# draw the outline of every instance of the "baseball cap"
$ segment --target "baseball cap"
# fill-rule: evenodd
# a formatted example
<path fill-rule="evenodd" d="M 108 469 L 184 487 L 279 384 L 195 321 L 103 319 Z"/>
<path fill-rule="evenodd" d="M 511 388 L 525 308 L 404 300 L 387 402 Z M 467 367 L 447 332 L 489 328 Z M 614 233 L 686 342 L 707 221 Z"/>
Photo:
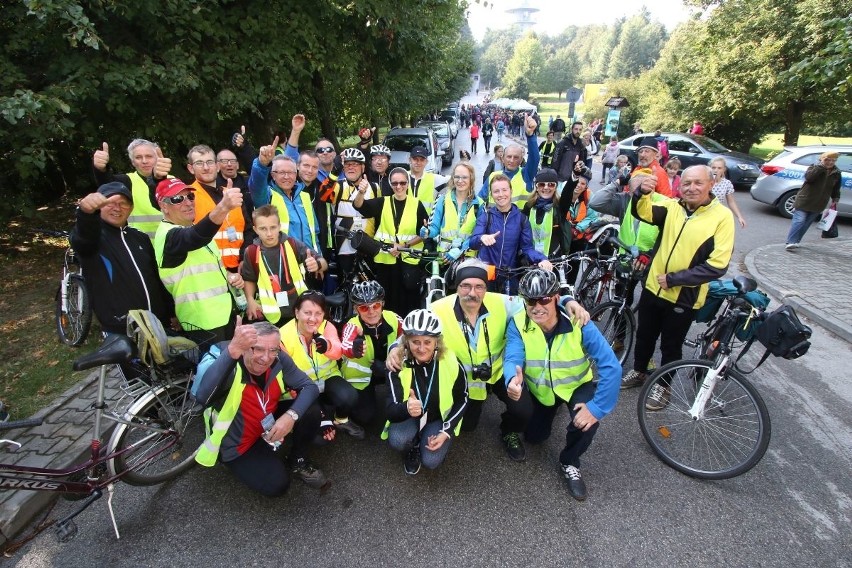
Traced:
<path fill-rule="evenodd" d="M 98 188 L 98 193 L 99 193 L 106 197 L 110 197 L 114 195 L 121 195 L 127 198 L 132 204 L 132 194 L 125 184 L 120 182 L 114 181 L 103 185 Z"/>
<path fill-rule="evenodd" d="M 416 146 L 411 149 L 410 156 L 413 157 L 417 157 L 428 158 L 429 154 L 427 148 L 424 146 Z"/>
<path fill-rule="evenodd" d="M 168 178 L 159 182 L 156 188 L 156 200 L 159 202 L 166 198 L 175 196 L 185 189 L 189 189 L 187 185 L 178 178 Z"/>

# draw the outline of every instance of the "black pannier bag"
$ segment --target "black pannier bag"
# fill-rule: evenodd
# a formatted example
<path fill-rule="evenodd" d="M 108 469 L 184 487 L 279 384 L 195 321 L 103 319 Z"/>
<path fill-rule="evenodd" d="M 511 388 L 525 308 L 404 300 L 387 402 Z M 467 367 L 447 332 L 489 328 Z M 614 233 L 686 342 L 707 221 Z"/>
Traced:
<path fill-rule="evenodd" d="M 811 344 L 809 340 L 812 334 L 811 328 L 801 322 L 792 307 L 783 305 L 766 317 L 762 324 L 757 330 L 756 336 L 758 341 L 773 355 L 787 359 L 795 359 L 800 357 L 808 351 Z"/>

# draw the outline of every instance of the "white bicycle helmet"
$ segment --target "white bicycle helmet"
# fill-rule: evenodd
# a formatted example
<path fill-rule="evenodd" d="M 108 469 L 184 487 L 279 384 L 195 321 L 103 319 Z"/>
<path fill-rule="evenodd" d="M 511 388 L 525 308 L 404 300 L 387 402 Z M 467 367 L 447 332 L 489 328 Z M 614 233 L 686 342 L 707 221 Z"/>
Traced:
<path fill-rule="evenodd" d="M 383 300 L 385 296 L 385 290 L 377 281 L 369 280 L 368 281 L 358 282 L 353 285 L 350 294 L 351 301 L 355 304 L 365 304 Z"/>
<path fill-rule="evenodd" d="M 559 283 L 554 273 L 538 268 L 536 268 L 526 273 L 520 280 L 518 292 L 520 296 L 530 299 L 542 298 L 552 296 L 559 291 Z"/>
<path fill-rule="evenodd" d="M 359 149 L 355 148 L 348 148 L 343 151 L 340 156 L 343 162 L 352 161 L 363 163 L 367 163 L 364 155 Z"/>
<path fill-rule="evenodd" d="M 384 155 L 390 158 L 391 152 L 390 148 L 382 144 L 378 144 L 380 145 L 375 145 L 371 146 L 370 151 L 370 156 L 379 155 Z"/>
<path fill-rule="evenodd" d="M 409 335 L 440 336 L 442 332 L 442 328 L 441 323 L 437 316 L 428 310 L 424 309 L 417 309 L 409 313 L 405 318 L 402 325 L 404 334 Z"/>

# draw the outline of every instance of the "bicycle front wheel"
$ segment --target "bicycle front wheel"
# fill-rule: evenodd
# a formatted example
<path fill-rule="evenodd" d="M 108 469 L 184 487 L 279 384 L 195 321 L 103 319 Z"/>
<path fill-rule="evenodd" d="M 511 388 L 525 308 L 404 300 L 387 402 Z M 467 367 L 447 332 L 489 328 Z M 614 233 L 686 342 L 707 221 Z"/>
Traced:
<path fill-rule="evenodd" d="M 56 299 L 56 324 L 58 337 L 60 341 L 70 346 L 80 346 L 88 336 L 92 321 L 92 310 L 88 293 L 82 276 L 71 274 L 65 284 L 65 302 L 63 307 L 62 290 L 58 291 Z"/>
<path fill-rule="evenodd" d="M 635 316 L 629 306 L 620 302 L 612 301 L 598 305 L 590 311 L 590 320 L 595 324 L 610 346 L 621 364 L 625 362 L 635 342 L 636 324 Z"/>
<path fill-rule="evenodd" d="M 608 273 L 606 265 L 598 262 L 595 262 L 588 266 L 577 285 L 576 294 L 576 300 L 588 310 L 611 299 L 609 292 L 609 281 L 611 277 Z"/>
<path fill-rule="evenodd" d="M 770 417 L 764 402 L 755 388 L 737 370 L 729 368 L 717 382 L 705 407 L 697 419 L 689 414 L 704 380 L 714 363 L 704 360 L 682 360 L 670 363 L 660 368 L 647 379 L 640 393 L 637 407 L 639 424 L 643 435 L 653 451 L 667 465 L 689 476 L 704 479 L 728 479 L 745 473 L 759 462 L 767 449 L 771 435 Z"/>
<path fill-rule="evenodd" d="M 110 473 L 120 475 L 122 480 L 133 485 L 155 485 L 173 478 L 193 466 L 195 454 L 205 438 L 201 409 L 191 400 L 187 382 L 169 384 L 144 394 L 130 406 L 124 417 L 130 424 L 118 424 L 109 443 L 108 453 L 122 452 L 108 463 Z"/>

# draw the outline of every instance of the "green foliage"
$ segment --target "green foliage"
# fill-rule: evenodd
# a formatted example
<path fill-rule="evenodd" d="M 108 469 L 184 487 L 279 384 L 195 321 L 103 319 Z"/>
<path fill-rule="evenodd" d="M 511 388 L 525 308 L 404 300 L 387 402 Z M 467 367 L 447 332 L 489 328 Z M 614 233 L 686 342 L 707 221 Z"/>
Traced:
<path fill-rule="evenodd" d="M 529 93 L 537 86 L 544 66 L 544 52 L 540 42 L 535 34 L 529 33 L 515 45 L 514 52 L 507 64 L 505 73 L 503 77 L 503 88 L 500 92 L 501 96 L 512 98 L 520 98 L 525 99 L 529 98 Z"/>
<path fill-rule="evenodd" d="M 643 7 L 641 13 L 628 19 L 620 28 L 617 43 L 613 48 L 607 74 L 608 78 L 635 77 L 643 71 L 651 68 L 659 57 L 660 51 L 666 40 L 667 36 L 664 26 L 658 22 L 652 22 L 648 11 Z"/>

